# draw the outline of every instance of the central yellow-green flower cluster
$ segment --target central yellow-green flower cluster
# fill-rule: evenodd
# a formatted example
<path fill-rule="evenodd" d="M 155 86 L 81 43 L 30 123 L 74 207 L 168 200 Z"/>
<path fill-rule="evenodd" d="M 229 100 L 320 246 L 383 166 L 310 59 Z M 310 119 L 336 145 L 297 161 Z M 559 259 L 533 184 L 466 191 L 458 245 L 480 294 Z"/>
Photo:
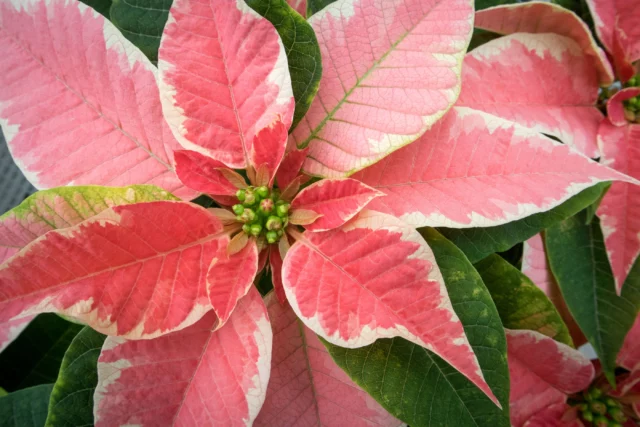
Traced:
<path fill-rule="evenodd" d="M 628 420 L 624 413 L 621 404 L 616 400 L 608 396 L 600 388 L 592 387 L 592 388 L 582 393 L 583 402 L 577 405 L 579 409 L 581 418 L 597 427 L 622 427 L 622 424 Z"/>
<path fill-rule="evenodd" d="M 285 201 L 280 199 L 280 193 L 277 189 L 271 190 L 267 186 L 251 187 L 239 190 L 236 195 L 241 204 L 236 204 L 232 208 L 239 221 L 244 223 L 242 228 L 245 234 L 257 237 L 263 235 L 268 243 L 272 244 L 278 242 L 284 233 L 284 229 L 288 223 L 288 217 L 290 204 Z"/>

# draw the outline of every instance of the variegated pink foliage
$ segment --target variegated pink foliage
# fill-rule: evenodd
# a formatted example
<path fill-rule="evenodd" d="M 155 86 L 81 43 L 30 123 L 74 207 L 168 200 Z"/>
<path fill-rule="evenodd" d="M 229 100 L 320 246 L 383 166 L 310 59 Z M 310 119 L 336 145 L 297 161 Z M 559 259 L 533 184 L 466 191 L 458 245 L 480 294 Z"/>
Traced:
<path fill-rule="evenodd" d="M 254 137 L 258 131 L 274 121 L 279 116 L 287 128 L 291 125 L 294 103 L 285 50 L 274 26 L 254 11 L 242 0 L 174 0 L 165 28 L 159 52 L 159 69 L 162 104 L 165 117 L 178 141 L 186 148 L 208 155 L 230 167 L 247 168 Z"/>
<path fill-rule="evenodd" d="M 211 312 L 194 325 L 153 340 L 128 341 L 122 338 L 109 337 L 105 342 L 98 363 L 98 384 L 94 397 L 95 422 L 97 427 L 121 425 L 158 426 L 202 426 L 207 425 L 250 426 L 263 405 L 269 379 L 269 366 L 271 361 L 272 335 L 266 308 L 257 290 L 253 289 L 241 300 L 226 326 L 218 330 L 215 315 Z"/>
<path fill-rule="evenodd" d="M 287 144 L 288 128 L 282 121 L 278 119 L 256 133 L 251 149 L 250 161 L 254 168 L 262 173 L 262 170 L 267 173 L 269 185 L 273 184 L 276 172 L 280 165 L 284 156 Z"/>
<path fill-rule="evenodd" d="M 526 422 L 522 425 L 525 427 L 584 427 L 584 425 L 580 419 L 578 419 L 576 407 L 572 407 L 565 403 L 559 403 L 550 405 L 542 409 L 526 420 Z"/>
<path fill-rule="evenodd" d="M 552 405 L 564 405 L 568 394 L 575 393 L 586 389 L 593 379 L 595 374 L 593 366 L 589 360 L 578 351 L 537 332 L 524 330 L 506 330 L 508 351 L 508 358 L 511 386 L 509 399 L 511 422 L 514 427 L 524 426 L 528 420 L 540 412 L 545 412 L 550 409 L 557 413 L 558 407 L 548 408 Z"/>
<path fill-rule="evenodd" d="M 623 89 L 616 93 L 608 100 L 606 105 L 607 109 L 607 117 L 612 124 L 616 126 L 625 126 L 627 123 L 627 119 L 625 113 L 625 107 L 623 102 L 640 95 L 640 88 L 636 87 L 629 87 Z"/>
<path fill-rule="evenodd" d="M 311 148 L 303 170 L 313 175 L 335 177 L 347 175 L 374 163 L 391 152 L 413 141 L 436 122 L 453 104 L 459 92 L 461 60 L 468 44 L 472 30 L 473 0 L 338 0 L 311 17 L 310 22 L 316 33 L 322 56 L 323 73 L 318 93 L 305 117 L 290 136 L 297 146 Z"/>
<path fill-rule="evenodd" d="M 30 322 L 36 316 L 29 316 L 21 318 L 2 323 L 0 323 L 0 353 L 14 340 L 18 337 L 23 330 L 27 327 Z"/>
<path fill-rule="evenodd" d="M 278 300 L 282 304 L 286 304 L 286 296 L 283 285 L 282 280 L 282 270 L 283 260 L 281 255 L 279 251 L 274 248 L 269 251 L 269 263 L 271 271 L 271 275 L 272 283 L 274 288 L 274 292 Z"/>
<path fill-rule="evenodd" d="M 536 284 L 547 296 L 551 296 L 553 287 L 555 286 L 553 277 L 548 264 L 546 256 L 544 242 L 541 234 L 537 234 L 524 242 L 522 260 L 522 272 Z"/>
<path fill-rule="evenodd" d="M 205 281 L 206 273 L 217 252 L 222 226 L 219 220 L 205 209 L 189 203 L 168 201 L 119 206 L 108 209 L 96 216 L 73 227 L 52 231 L 34 241 L 0 267 L 0 323 L 37 313 L 54 311 L 78 318 L 103 333 L 131 338 L 150 338 L 185 327 L 195 322 L 210 308 Z"/>
<path fill-rule="evenodd" d="M 265 403 L 254 425 L 267 427 L 294 426 L 359 427 L 382 426 L 395 427 L 403 424 L 390 415 L 370 396 L 356 385 L 333 361 L 324 346 L 313 332 L 302 324 L 290 307 L 281 305 L 272 293 L 266 300 L 274 336 L 273 354 L 271 368 L 271 375 Z"/>
<path fill-rule="evenodd" d="M 224 164 L 212 158 L 194 151 L 184 150 L 177 150 L 175 153 L 176 171 L 181 181 L 188 187 L 197 191 L 214 195 L 225 196 L 235 196 L 238 187 L 232 182 L 228 178 L 222 169 L 227 169 Z"/>
<path fill-rule="evenodd" d="M 287 3 L 302 16 L 306 18 L 307 8 L 307 0 L 287 0 Z"/>
<path fill-rule="evenodd" d="M 617 357 L 617 362 L 619 366 L 621 366 L 630 371 L 640 371 L 640 316 L 638 316 L 632 327 L 628 332 L 622 347 Z"/>
<path fill-rule="evenodd" d="M 379 338 L 401 337 L 433 351 L 466 376 L 498 404 L 497 400 L 484 379 L 477 360 L 466 337 L 461 323 L 450 302 L 443 279 L 432 252 L 418 232 L 392 216 L 364 210 L 358 217 L 338 229 L 322 233 L 305 232 L 290 249 L 284 261 L 282 277 L 286 296 L 293 309 L 309 328 L 334 344 L 351 348 L 369 345 Z"/>
<path fill-rule="evenodd" d="M 280 167 L 276 173 L 276 180 L 279 187 L 283 189 L 287 187 L 298 175 L 303 164 L 306 159 L 308 153 L 308 149 L 300 150 L 293 148 L 287 153 L 283 159 Z"/>
<path fill-rule="evenodd" d="M 145 56 L 134 46 L 103 16 L 77 1 L 55 0 L 41 0 L 24 2 L 2 2 L 0 8 L 0 123 L 14 159 L 31 182 L 40 189 L 66 185 L 94 184 L 107 185 L 154 184 L 185 198 L 193 196 L 194 192 L 183 187 L 173 171 L 173 151 L 178 145 L 165 123 L 162 115 L 155 69 Z"/>

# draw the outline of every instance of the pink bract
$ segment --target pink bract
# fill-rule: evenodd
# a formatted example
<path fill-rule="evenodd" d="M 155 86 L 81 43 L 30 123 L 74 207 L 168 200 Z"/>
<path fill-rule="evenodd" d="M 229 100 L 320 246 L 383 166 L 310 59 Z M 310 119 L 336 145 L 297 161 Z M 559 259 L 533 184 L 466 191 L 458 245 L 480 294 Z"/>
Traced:
<path fill-rule="evenodd" d="M 538 234 L 524 242 L 522 260 L 522 272 L 534 282 L 547 296 L 551 296 L 553 288 L 555 287 L 553 275 L 548 265 L 545 251 L 544 242 L 541 234 Z"/>

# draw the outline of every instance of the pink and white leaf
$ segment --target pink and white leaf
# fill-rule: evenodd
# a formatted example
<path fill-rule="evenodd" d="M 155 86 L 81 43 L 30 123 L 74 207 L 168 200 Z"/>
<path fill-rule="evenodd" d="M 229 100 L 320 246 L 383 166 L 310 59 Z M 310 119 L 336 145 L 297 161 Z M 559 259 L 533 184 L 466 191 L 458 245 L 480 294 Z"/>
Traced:
<path fill-rule="evenodd" d="M 177 150 L 174 154 L 176 165 L 176 171 L 181 181 L 188 187 L 199 192 L 205 193 L 218 196 L 235 196 L 239 182 L 232 182 L 224 172 L 227 167 L 222 163 L 212 158 L 194 151 L 184 150 Z"/>
<path fill-rule="evenodd" d="M 272 281 L 274 289 L 274 292 L 279 303 L 283 305 L 287 303 L 286 295 L 284 289 L 282 281 L 282 271 L 283 261 L 282 257 L 278 248 L 273 248 L 269 250 L 269 265 L 270 265 Z M 286 235 L 281 239 L 287 239 Z"/>
<path fill-rule="evenodd" d="M 346 179 L 323 179 L 311 185 L 300 192 L 291 203 L 292 217 L 297 210 L 314 212 L 320 216 L 312 222 L 304 226 L 309 231 L 324 231 L 336 228 L 342 225 L 358 214 L 376 197 L 384 196 L 384 194 L 354 179 L 344 178 Z"/>
<path fill-rule="evenodd" d="M 592 58 L 597 71 L 600 84 L 604 86 L 611 85 L 615 79 L 614 73 L 605 53 L 598 45 L 591 33 L 589 28 L 575 13 L 556 4 L 543 2 L 529 2 L 531 3 L 508 4 L 477 11 L 475 15 L 474 27 L 505 35 L 516 33 L 553 33 L 573 39 L 580 47 L 584 53 Z"/>
<path fill-rule="evenodd" d="M 98 383 L 94 396 L 94 414 L 97 427 L 120 425 L 159 426 L 250 426 L 260 410 L 266 394 L 271 361 L 272 335 L 266 308 L 257 290 L 253 289 L 241 301 L 226 325 L 216 331 L 217 318 L 211 311 L 196 324 L 182 330 L 151 340 L 128 341 L 119 337 L 110 337 L 105 341 L 98 363 Z"/>
<path fill-rule="evenodd" d="M 436 126 L 417 141 L 387 157 L 375 165 L 357 174 L 354 178 L 386 194 L 385 198 L 377 198 L 370 203 L 369 208 L 391 214 L 416 227 L 429 226 L 442 226 L 458 228 L 495 226 L 551 209 L 583 190 L 599 182 L 615 180 L 630 181 L 629 177 L 592 161 L 567 145 L 558 143 L 533 130 L 495 116 L 465 107 L 455 107 Z"/>
<path fill-rule="evenodd" d="M 258 250 L 255 239 L 250 239 L 243 249 L 229 256 L 226 245 L 222 244 L 207 273 L 207 289 L 211 306 L 219 319 L 220 327 L 226 323 L 239 300 L 245 296 L 251 287 L 258 271 Z"/>
<path fill-rule="evenodd" d="M 28 245 L 0 267 L 0 323 L 42 312 L 58 312 L 77 318 L 102 333 L 130 338 L 152 338 L 193 324 L 210 309 L 206 286 L 206 273 L 218 249 L 218 241 L 222 233 L 222 224 L 205 209 L 189 203 L 163 201 L 119 206 L 108 209 L 96 216 L 73 227 L 51 231 Z"/>
<path fill-rule="evenodd" d="M 636 318 L 636 319 L 632 327 L 628 332 L 622 347 L 617 357 L 617 361 L 618 365 L 630 371 L 640 371 L 640 316 Z"/>
<path fill-rule="evenodd" d="M 288 305 L 283 307 L 272 294 L 265 298 L 274 335 L 273 353 L 269 385 L 264 405 L 254 425 L 259 427 L 312 426 L 338 427 L 342 426 L 359 427 L 381 426 L 394 427 L 403 425 L 400 421 L 394 418 L 371 397 L 361 389 L 334 363 L 326 349 L 313 332 L 302 324 Z"/>
<path fill-rule="evenodd" d="M 622 182 L 614 182 L 604 197 L 597 211 L 605 240 L 605 245 L 614 275 L 617 293 L 620 293 L 625 280 L 635 260 L 640 253 L 640 206 L 638 202 L 640 198 L 640 186 Z M 603 120 L 599 135 L 599 143 L 602 154 L 601 163 L 637 179 L 640 178 L 640 126 L 633 124 L 617 127 Z"/>
<path fill-rule="evenodd" d="M 640 95 L 640 88 L 634 87 L 629 87 L 621 90 L 612 96 L 607 102 L 607 117 L 611 123 L 617 126 L 625 126 L 628 122 L 625 113 L 625 107 L 623 102 Z"/>
<path fill-rule="evenodd" d="M 521 271 L 539 288 L 548 296 L 551 297 L 553 292 L 553 287 L 555 286 L 553 277 L 547 261 L 543 238 L 541 234 L 537 234 L 523 243 L 522 267 Z"/>
<path fill-rule="evenodd" d="M 276 179 L 277 183 L 280 188 L 286 188 L 298 177 L 302 166 L 306 159 L 309 149 L 298 150 L 295 146 L 291 151 L 287 152 L 282 161 L 281 164 L 276 173 Z"/>
<path fill-rule="evenodd" d="M 508 357 L 510 376 L 510 411 L 512 426 L 517 427 L 522 427 L 530 417 L 551 405 L 564 404 L 568 395 L 586 389 L 594 378 L 595 373 L 592 363 L 578 351 L 551 338 L 534 331 L 522 330 L 505 330 L 507 335 Z"/>
<path fill-rule="evenodd" d="M 0 323 L 0 352 L 4 351 L 20 334 L 29 324 L 36 316 L 28 316 L 22 318 L 11 320 L 7 322 Z"/>
<path fill-rule="evenodd" d="M 584 425 L 578 417 L 577 408 L 571 406 L 566 403 L 557 403 L 548 406 L 535 413 L 523 423 L 523 427 L 584 427 Z"/>
<path fill-rule="evenodd" d="M 473 2 L 469 0 L 338 0 L 312 16 L 309 20 L 317 36 L 322 56 L 323 73 L 318 93 L 303 121 L 296 128 L 289 138 L 298 146 L 311 148 L 303 170 L 310 175 L 330 177 L 343 177 L 372 164 L 395 150 L 413 141 L 440 119 L 456 100 L 460 89 L 460 74 L 461 62 L 471 37 L 473 16 Z"/>
<path fill-rule="evenodd" d="M 368 345 L 380 338 L 402 337 L 436 353 L 473 382 L 497 404 L 497 400 L 484 379 L 477 360 L 449 299 L 444 282 L 431 249 L 415 229 L 392 216 L 371 211 L 363 211 L 360 215 L 340 228 L 322 233 L 307 232 L 299 236 L 284 260 L 282 278 L 286 296 L 296 314 L 311 329 L 332 343 L 344 347 L 353 348 Z"/>
<path fill-rule="evenodd" d="M 0 11 L 0 122 L 13 158 L 32 184 L 41 189 L 71 185 L 99 184 L 106 185 L 154 184 L 184 198 L 193 197 L 196 193 L 182 186 L 173 169 L 173 150 L 179 146 L 163 120 L 155 68 L 141 52 L 132 44 L 104 17 L 78 1 L 54 0 L 35 0 L 26 2 L 3 2 Z"/>
<path fill-rule="evenodd" d="M 263 168 L 267 171 L 269 184 L 271 185 L 284 156 L 287 143 L 288 131 L 287 127 L 278 119 L 259 131 L 254 138 L 251 151 L 251 162 L 257 171 Z"/>
<path fill-rule="evenodd" d="M 302 16 L 306 18 L 307 8 L 307 0 L 287 0 L 287 3 Z"/>
<path fill-rule="evenodd" d="M 293 96 L 285 51 L 274 25 L 254 11 L 242 0 L 209 0 L 198 2 L 187 0 L 174 0 L 160 45 L 158 64 L 162 105 L 166 120 L 178 141 L 186 148 L 214 158 L 233 168 L 248 168 L 254 136 L 279 116 L 287 129 L 291 125 L 294 106 Z"/>

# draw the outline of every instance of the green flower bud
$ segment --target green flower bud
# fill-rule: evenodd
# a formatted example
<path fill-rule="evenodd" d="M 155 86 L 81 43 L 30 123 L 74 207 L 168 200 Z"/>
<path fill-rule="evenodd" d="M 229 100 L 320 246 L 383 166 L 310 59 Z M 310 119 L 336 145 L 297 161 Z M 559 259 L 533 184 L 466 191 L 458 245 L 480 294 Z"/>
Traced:
<path fill-rule="evenodd" d="M 256 217 L 256 216 L 255 212 L 251 209 L 249 208 L 245 208 L 240 216 L 240 221 L 245 222 L 249 222 L 253 221 Z"/>
<path fill-rule="evenodd" d="M 251 234 L 251 225 L 249 224 L 244 224 L 242 228 L 243 232 L 247 234 Z"/>
<path fill-rule="evenodd" d="M 245 195 L 244 206 L 252 206 L 256 201 L 257 200 L 256 195 L 253 191 L 249 190 L 247 190 L 246 192 L 245 190 Z"/>
<path fill-rule="evenodd" d="M 587 411 L 586 411 L 582 413 L 582 418 L 586 421 L 590 422 L 593 421 L 593 415 L 591 412 Z"/>
<path fill-rule="evenodd" d="M 277 230 L 277 234 L 280 238 L 281 237 L 284 235 L 284 230 L 280 229 L 281 230 Z"/>
<path fill-rule="evenodd" d="M 623 425 L 619 423 L 615 422 L 610 422 L 609 425 L 609 427 L 623 427 Z"/>
<path fill-rule="evenodd" d="M 288 216 L 289 208 L 290 210 L 290 205 L 286 203 L 282 203 L 284 204 L 278 204 L 276 207 L 276 212 L 279 217 L 284 218 Z"/>
<path fill-rule="evenodd" d="M 266 234 L 266 236 L 267 242 L 271 244 L 276 243 L 279 237 L 276 231 L 268 231 Z"/>
<path fill-rule="evenodd" d="M 251 227 L 250 234 L 257 236 L 261 233 L 262 229 L 262 226 L 259 224 L 252 224 Z"/>
<path fill-rule="evenodd" d="M 270 216 L 267 220 L 266 224 L 266 228 L 269 230 L 280 230 L 282 227 L 282 220 L 278 217 L 274 216 Z"/>
<path fill-rule="evenodd" d="M 639 104 L 640 102 L 640 100 L 637 98 L 639 97 L 629 98 L 628 102 L 630 105 L 635 106 Z"/>
<path fill-rule="evenodd" d="M 598 399 L 601 395 L 602 397 L 602 390 L 598 388 L 593 388 L 588 391 L 588 395 L 593 399 Z"/>
<path fill-rule="evenodd" d="M 239 201 L 244 202 L 245 200 L 245 194 L 246 196 L 245 190 L 241 189 L 239 189 L 236 193 L 236 197 L 237 197 Z"/>
<path fill-rule="evenodd" d="M 581 403 L 575 406 L 581 411 L 587 411 L 588 409 L 588 405 L 585 403 Z"/>
<path fill-rule="evenodd" d="M 599 401 L 594 401 L 590 404 L 590 408 L 594 413 L 598 414 L 603 415 L 607 413 L 607 408 L 605 404 Z"/>
<path fill-rule="evenodd" d="M 630 86 L 636 86 L 638 82 L 638 80 L 636 76 L 635 76 L 628 80 L 627 84 Z"/>
<path fill-rule="evenodd" d="M 274 206 L 273 200 L 269 198 L 265 198 L 267 199 L 263 199 L 260 203 L 260 211 L 267 214 L 271 212 L 273 210 Z"/>
<path fill-rule="evenodd" d="M 267 198 L 269 195 L 269 191 L 268 187 L 264 186 L 263 186 L 256 188 L 256 193 L 262 198 Z"/>
<path fill-rule="evenodd" d="M 240 204 L 237 204 L 233 206 L 232 209 L 236 215 L 242 215 L 242 214 L 244 211 L 244 206 Z"/>
<path fill-rule="evenodd" d="M 611 408 L 608 413 L 611 418 L 615 421 L 621 423 L 625 422 L 627 418 L 626 417 L 623 412 L 620 408 Z"/>
<path fill-rule="evenodd" d="M 609 421 L 606 417 L 602 416 L 598 416 L 594 418 L 593 421 L 594 426 L 599 427 L 608 427 L 609 425 Z"/>

